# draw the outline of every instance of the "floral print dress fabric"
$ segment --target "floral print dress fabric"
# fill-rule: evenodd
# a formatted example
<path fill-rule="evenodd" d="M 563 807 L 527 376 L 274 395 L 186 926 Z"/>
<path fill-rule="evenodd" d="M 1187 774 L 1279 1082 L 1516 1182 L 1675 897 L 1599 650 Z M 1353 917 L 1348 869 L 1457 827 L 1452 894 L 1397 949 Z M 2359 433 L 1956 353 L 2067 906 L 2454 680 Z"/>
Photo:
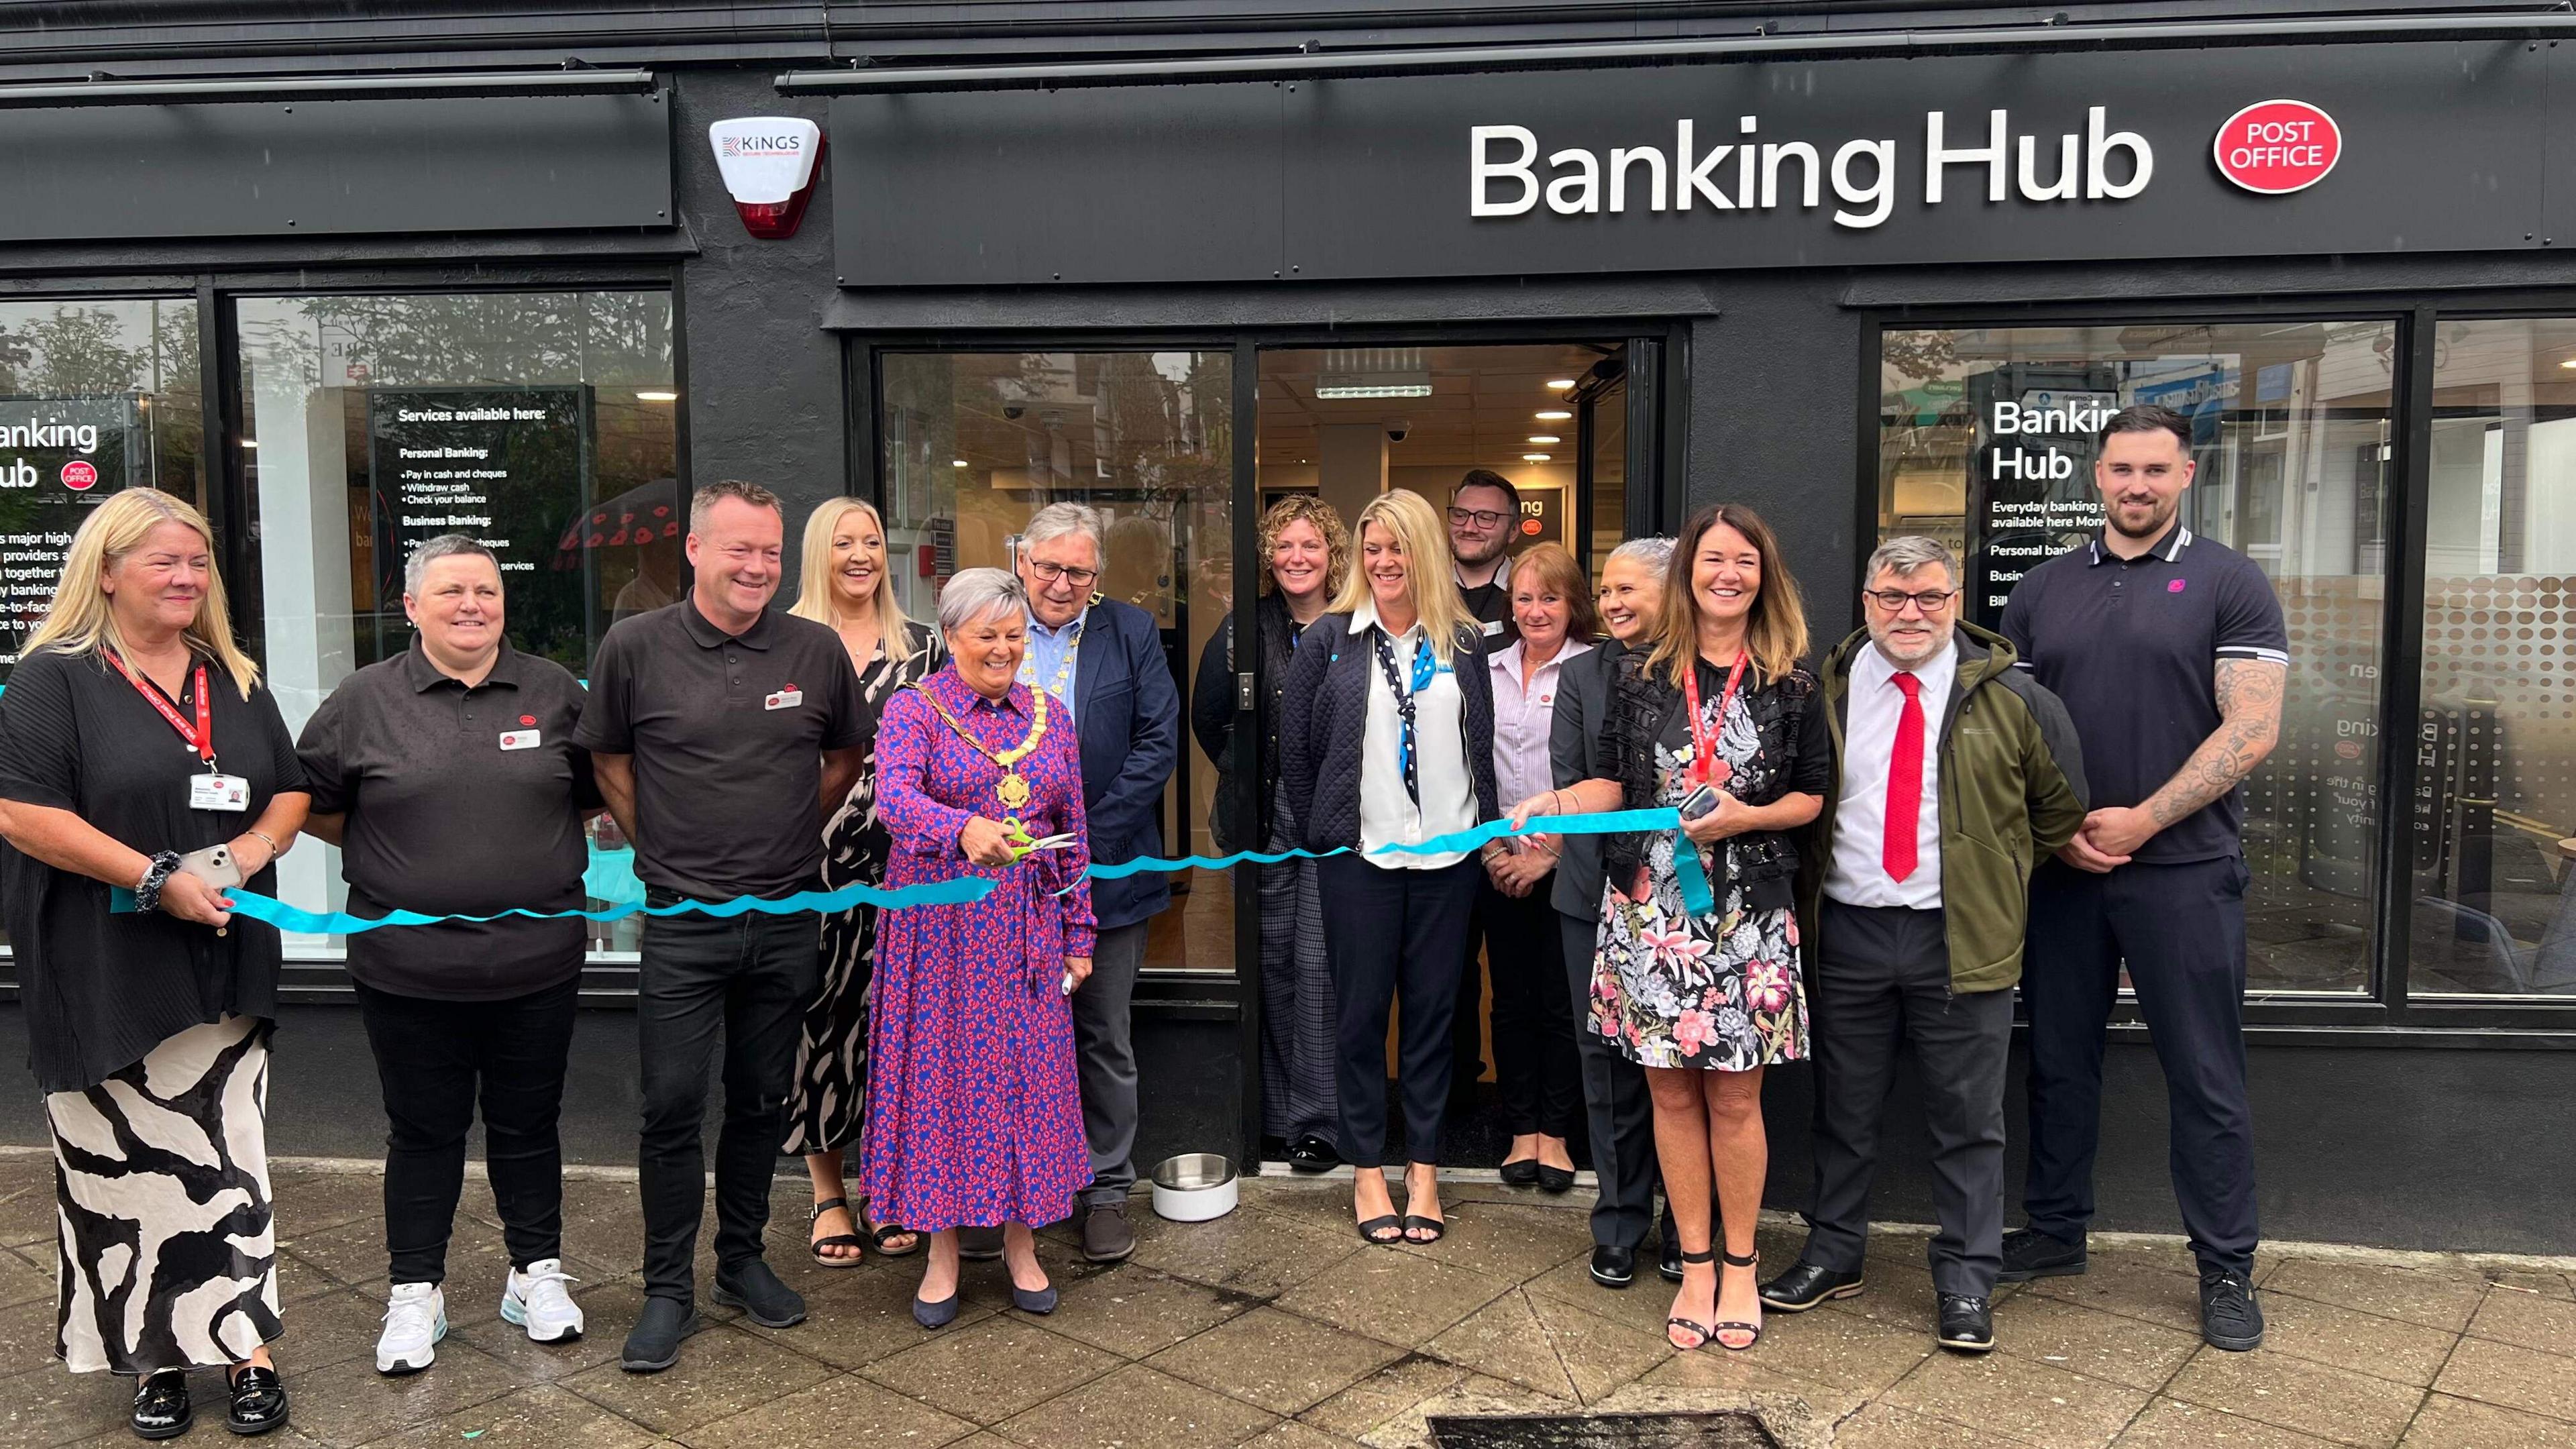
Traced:
<path fill-rule="evenodd" d="M 1724 882 L 1715 913 L 1695 918 L 1684 909 L 1675 861 L 1676 837 L 1666 832 L 1649 838 L 1645 852 L 1647 900 L 1635 900 L 1615 873 L 1606 881 L 1586 1027 L 1616 1042 L 1625 1056 L 1647 1067 L 1741 1071 L 1809 1056 L 1809 1027 L 1798 961 L 1798 936 L 1794 909 L 1749 906 L 1743 871 L 1728 868 L 1712 876 Z M 1703 718 L 1716 723 L 1717 751 L 1731 768 L 1727 788 L 1741 798 L 1763 798 L 1781 766 L 1762 747 L 1747 690 L 1717 722 L 1723 694 L 1703 693 Z M 1677 708 L 1663 736 L 1651 744 L 1657 778 L 1656 805 L 1677 807 L 1698 787 L 1688 774 L 1692 749 L 1688 722 Z M 1731 855 L 1746 836 L 1720 843 Z"/>

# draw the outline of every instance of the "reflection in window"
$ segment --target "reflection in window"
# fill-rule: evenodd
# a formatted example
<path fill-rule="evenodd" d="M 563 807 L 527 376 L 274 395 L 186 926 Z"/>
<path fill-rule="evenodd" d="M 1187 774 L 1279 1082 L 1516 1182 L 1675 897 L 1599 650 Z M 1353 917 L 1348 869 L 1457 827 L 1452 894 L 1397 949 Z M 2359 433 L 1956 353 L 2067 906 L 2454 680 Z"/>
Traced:
<path fill-rule="evenodd" d="M 1013 542 L 1032 514 L 1047 503 L 1080 502 L 1102 511 L 1108 538 L 1097 593 L 1141 608 L 1157 620 L 1186 721 L 1194 664 L 1231 602 L 1232 450 L 1231 353 L 1165 352 L 899 354 L 884 357 L 880 430 L 889 557 L 903 606 L 914 618 L 935 618 L 937 589 L 960 568 L 1013 566 Z M 1150 929 L 1145 964 L 1158 968 L 1231 973 L 1234 961 L 1232 892 L 1225 874 L 1194 871 L 1174 877 L 1175 901 Z M 1169 854 L 1217 854 L 1208 827 L 1219 777 L 1217 766 L 1188 741 L 1164 800 L 1164 832 Z"/>
<path fill-rule="evenodd" d="M 2254 875 L 2248 909 L 2250 990 L 2359 990 L 2367 984 L 2378 810 L 2374 785 L 2394 324 L 2363 322 L 1894 331 L 1885 335 L 1881 370 L 1880 536 L 1927 533 L 1958 548 L 1968 563 L 1968 618 L 1992 628 L 2013 586 L 2032 566 L 2080 544 L 2101 526 L 2102 511 L 2090 478 L 2095 435 L 2106 413 L 2141 402 L 2165 405 L 2192 420 L 2197 474 L 2181 510 L 2188 527 L 2251 556 L 2270 578 L 2287 614 L 2292 666 L 2281 744 L 2247 785 L 2245 847 Z"/>
<path fill-rule="evenodd" d="M 2418 779 L 2410 832 L 2415 888 L 2409 982 L 2413 993 L 2576 994 L 2576 925 L 2564 904 L 2576 829 L 2576 689 L 2566 637 L 2576 620 L 2576 325 L 2576 320 L 2544 319 L 2449 322 L 2438 327 L 2427 507 L 2422 705 L 2416 743 Z"/>

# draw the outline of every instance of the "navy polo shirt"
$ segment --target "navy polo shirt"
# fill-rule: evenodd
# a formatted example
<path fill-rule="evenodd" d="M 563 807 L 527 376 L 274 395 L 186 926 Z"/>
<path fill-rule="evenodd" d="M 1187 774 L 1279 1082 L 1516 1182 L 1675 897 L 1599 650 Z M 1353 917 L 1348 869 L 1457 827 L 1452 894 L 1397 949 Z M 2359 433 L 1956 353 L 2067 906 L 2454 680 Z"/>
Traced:
<path fill-rule="evenodd" d="M 2019 663 L 2065 703 L 2081 742 L 2093 807 L 2138 806 L 2168 781 L 2221 723 L 2213 689 L 2216 663 L 2229 657 L 2288 664 L 2285 617 L 2268 579 L 2253 561 L 2177 522 L 2145 554 L 2123 561 L 2094 539 L 2029 571 L 2010 595 L 2000 630 L 2019 650 Z M 2160 831 L 2135 854 L 2142 862 L 2179 863 L 2230 857 L 2240 851 L 2241 789 Z"/>

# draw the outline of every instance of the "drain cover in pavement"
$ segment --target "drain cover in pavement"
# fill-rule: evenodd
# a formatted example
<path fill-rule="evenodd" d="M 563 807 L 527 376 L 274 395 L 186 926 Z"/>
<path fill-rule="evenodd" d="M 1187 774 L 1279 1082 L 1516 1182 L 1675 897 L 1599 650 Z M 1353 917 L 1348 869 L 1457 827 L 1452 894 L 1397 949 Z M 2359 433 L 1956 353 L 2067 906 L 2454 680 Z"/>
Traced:
<path fill-rule="evenodd" d="M 1427 1421 L 1438 1449 L 1778 1449 L 1778 1442 L 1751 1411 L 1727 1411 L 1710 1413 L 1494 1417 L 1434 1416 Z"/>

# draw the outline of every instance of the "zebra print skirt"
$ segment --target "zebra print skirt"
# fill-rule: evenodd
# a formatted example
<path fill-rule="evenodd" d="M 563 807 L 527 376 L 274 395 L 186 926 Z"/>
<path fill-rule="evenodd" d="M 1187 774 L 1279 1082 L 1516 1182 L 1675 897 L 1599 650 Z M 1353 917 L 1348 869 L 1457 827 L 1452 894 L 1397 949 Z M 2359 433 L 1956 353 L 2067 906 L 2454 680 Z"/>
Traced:
<path fill-rule="evenodd" d="M 145 1058 L 87 1089 L 50 1094 L 45 1100 L 56 1151 L 59 1230 L 57 1354 L 72 1371 L 143 1374 L 172 1366 L 227 1366 L 280 1335 L 271 1201 L 265 1138 L 269 1021 L 229 1015 L 166 1038 Z"/>

